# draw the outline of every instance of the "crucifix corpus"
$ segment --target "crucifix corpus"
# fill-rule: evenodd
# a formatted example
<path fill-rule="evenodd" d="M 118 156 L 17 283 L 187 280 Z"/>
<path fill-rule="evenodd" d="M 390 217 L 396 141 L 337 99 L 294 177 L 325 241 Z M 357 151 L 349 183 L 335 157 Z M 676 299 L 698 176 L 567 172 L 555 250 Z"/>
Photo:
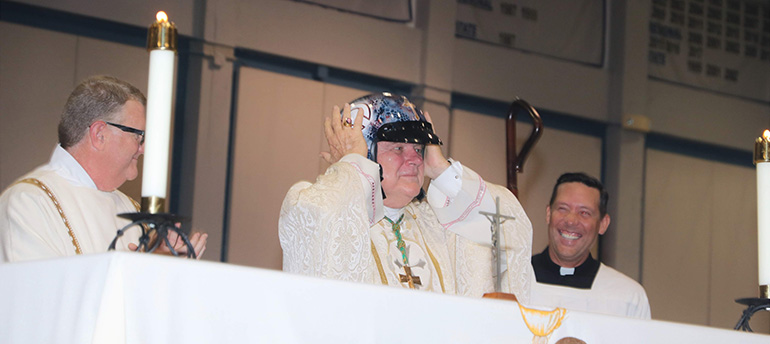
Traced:
<path fill-rule="evenodd" d="M 504 215 L 500 213 L 500 209 L 499 196 L 495 200 L 496 211 L 493 213 L 481 211 L 479 213 L 485 216 L 491 223 L 491 230 L 493 249 L 493 255 L 496 272 L 496 276 L 495 293 L 502 293 L 502 277 L 503 265 L 505 262 L 501 257 L 502 251 L 499 239 L 500 239 L 501 226 L 507 219 L 515 220 L 515 217 Z"/>

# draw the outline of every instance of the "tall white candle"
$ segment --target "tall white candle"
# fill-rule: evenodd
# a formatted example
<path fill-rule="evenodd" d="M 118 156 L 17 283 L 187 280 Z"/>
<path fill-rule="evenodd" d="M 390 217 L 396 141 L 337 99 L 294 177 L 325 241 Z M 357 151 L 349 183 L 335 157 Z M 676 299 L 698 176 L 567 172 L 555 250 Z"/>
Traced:
<path fill-rule="evenodd" d="M 166 197 L 168 171 L 170 132 L 173 81 L 175 58 L 175 52 L 168 50 L 152 50 L 150 54 L 149 76 L 146 115 L 146 129 L 142 187 L 142 197 L 156 196 L 162 198 Z"/>
<path fill-rule="evenodd" d="M 770 285 L 770 162 L 757 163 L 757 194 L 758 228 L 759 262 L 759 281 L 760 285 Z"/>
<path fill-rule="evenodd" d="M 169 21 L 165 13 L 161 11 L 156 15 L 156 21 L 150 27 L 148 33 L 148 48 L 150 55 L 146 115 L 145 146 L 142 185 L 142 211 L 153 213 L 164 211 L 164 202 L 167 192 L 171 121 L 171 116 L 175 59 L 177 43 L 177 33 L 174 24 Z"/>
<path fill-rule="evenodd" d="M 757 204 L 758 236 L 759 282 L 761 293 L 767 294 L 767 286 L 770 286 L 770 153 L 768 149 L 770 146 L 770 130 L 765 130 L 762 137 L 757 139 L 755 145 L 754 161 L 757 167 Z M 767 297 L 767 295 L 759 295 L 762 297 Z"/>

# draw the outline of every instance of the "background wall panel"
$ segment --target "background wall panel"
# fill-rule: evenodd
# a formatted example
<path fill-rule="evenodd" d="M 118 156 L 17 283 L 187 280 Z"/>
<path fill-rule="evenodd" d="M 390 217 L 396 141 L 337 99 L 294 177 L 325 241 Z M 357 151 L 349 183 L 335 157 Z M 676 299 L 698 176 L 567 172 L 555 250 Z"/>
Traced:
<path fill-rule="evenodd" d="M 642 280 L 650 300 L 653 317 L 657 319 L 733 328 L 745 306 L 734 303 L 736 298 L 755 297 L 757 292 L 757 269 L 755 172 L 750 168 L 720 163 L 652 149 L 647 149 Z M 766 332 L 770 324 L 767 312 L 760 312 L 753 318 L 752 327 L 757 331 Z"/>
<path fill-rule="evenodd" d="M 63 106 L 74 84 L 74 69 L 77 53 L 77 40 L 75 36 L 3 22 L 0 23 L 0 189 L 4 189 L 15 180 L 32 169 L 47 162 L 57 142 L 57 126 Z M 35 42 L 38 44 L 25 44 L 28 42 Z M 26 49 L 17 49 L 22 45 Z"/>
<path fill-rule="evenodd" d="M 280 269 L 282 256 L 278 241 L 278 216 L 283 198 L 291 185 L 309 175 L 318 174 L 318 144 L 320 140 L 321 110 L 323 103 L 323 83 L 245 67 L 240 69 L 236 118 L 234 122 L 233 161 L 231 167 L 228 261 L 238 264 Z"/>

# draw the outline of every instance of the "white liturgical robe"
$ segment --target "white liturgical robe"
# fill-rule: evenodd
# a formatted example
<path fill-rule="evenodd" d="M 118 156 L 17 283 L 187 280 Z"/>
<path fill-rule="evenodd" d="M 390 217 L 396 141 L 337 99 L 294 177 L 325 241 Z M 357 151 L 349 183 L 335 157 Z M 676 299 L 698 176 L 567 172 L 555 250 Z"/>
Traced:
<path fill-rule="evenodd" d="M 77 161 L 65 150 L 57 145 L 48 164 L 39 167 L 23 177 L 6 189 L 0 197 L 0 262 L 8 262 L 58 257 L 75 255 L 78 246 L 83 254 L 105 252 L 119 229 L 131 222 L 116 215 L 118 214 L 139 211 L 136 203 L 120 191 L 105 192 L 98 190 L 92 179 Z M 120 250 L 126 250 L 129 242 L 137 242 L 141 231 L 137 228 L 126 231 L 115 247 Z M 57 202 L 61 210 L 57 209 Z"/>
<path fill-rule="evenodd" d="M 415 289 L 478 297 L 484 293 L 494 291 L 495 271 L 491 241 L 490 222 L 479 211 L 495 212 L 494 199 L 499 197 L 501 214 L 516 217 L 503 223 L 500 238 L 507 267 L 502 274 L 502 291 L 515 294 L 522 303 L 529 299 L 530 284 L 534 279 L 530 262 L 532 235 L 531 223 L 516 198 L 505 188 L 485 182 L 474 172 L 456 161 L 429 186 L 426 201 L 414 201 L 402 209 L 386 209 L 383 204 L 380 182 L 379 165 L 357 154 L 349 154 L 333 165 L 313 183 L 299 182 L 290 189 L 283 203 L 279 223 L 279 236 L 284 255 L 283 269 L 289 272 L 341 280 L 409 287 L 399 275 L 405 275 L 403 258 L 391 224 L 384 216 L 396 222 L 403 213 L 400 229 L 412 275 L 421 278 Z"/>
<path fill-rule="evenodd" d="M 536 282 L 533 278 L 531 304 L 539 306 L 566 308 L 572 310 L 645 319 L 651 319 L 649 302 L 643 287 L 637 282 L 608 266 L 601 264 L 590 289 L 583 289 Z"/>

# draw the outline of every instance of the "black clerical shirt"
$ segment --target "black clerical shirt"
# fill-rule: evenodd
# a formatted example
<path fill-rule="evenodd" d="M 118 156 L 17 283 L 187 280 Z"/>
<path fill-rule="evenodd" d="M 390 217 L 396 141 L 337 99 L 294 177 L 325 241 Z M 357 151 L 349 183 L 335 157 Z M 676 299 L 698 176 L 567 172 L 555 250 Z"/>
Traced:
<path fill-rule="evenodd" d="M 556 264 L 551 260 L 548 246 L 543 252 L 532 257 L 531 261 L 536 277 L 537 282 L 542 283 L 585 289 L 591 289 L 595 277 L 600 267 L 600 263 L 592 258 L 590 254 L 584 263 L 579 266 L 574 268 L 574 273 L 571 275 L 562 275 L 560 266 Z"/>

